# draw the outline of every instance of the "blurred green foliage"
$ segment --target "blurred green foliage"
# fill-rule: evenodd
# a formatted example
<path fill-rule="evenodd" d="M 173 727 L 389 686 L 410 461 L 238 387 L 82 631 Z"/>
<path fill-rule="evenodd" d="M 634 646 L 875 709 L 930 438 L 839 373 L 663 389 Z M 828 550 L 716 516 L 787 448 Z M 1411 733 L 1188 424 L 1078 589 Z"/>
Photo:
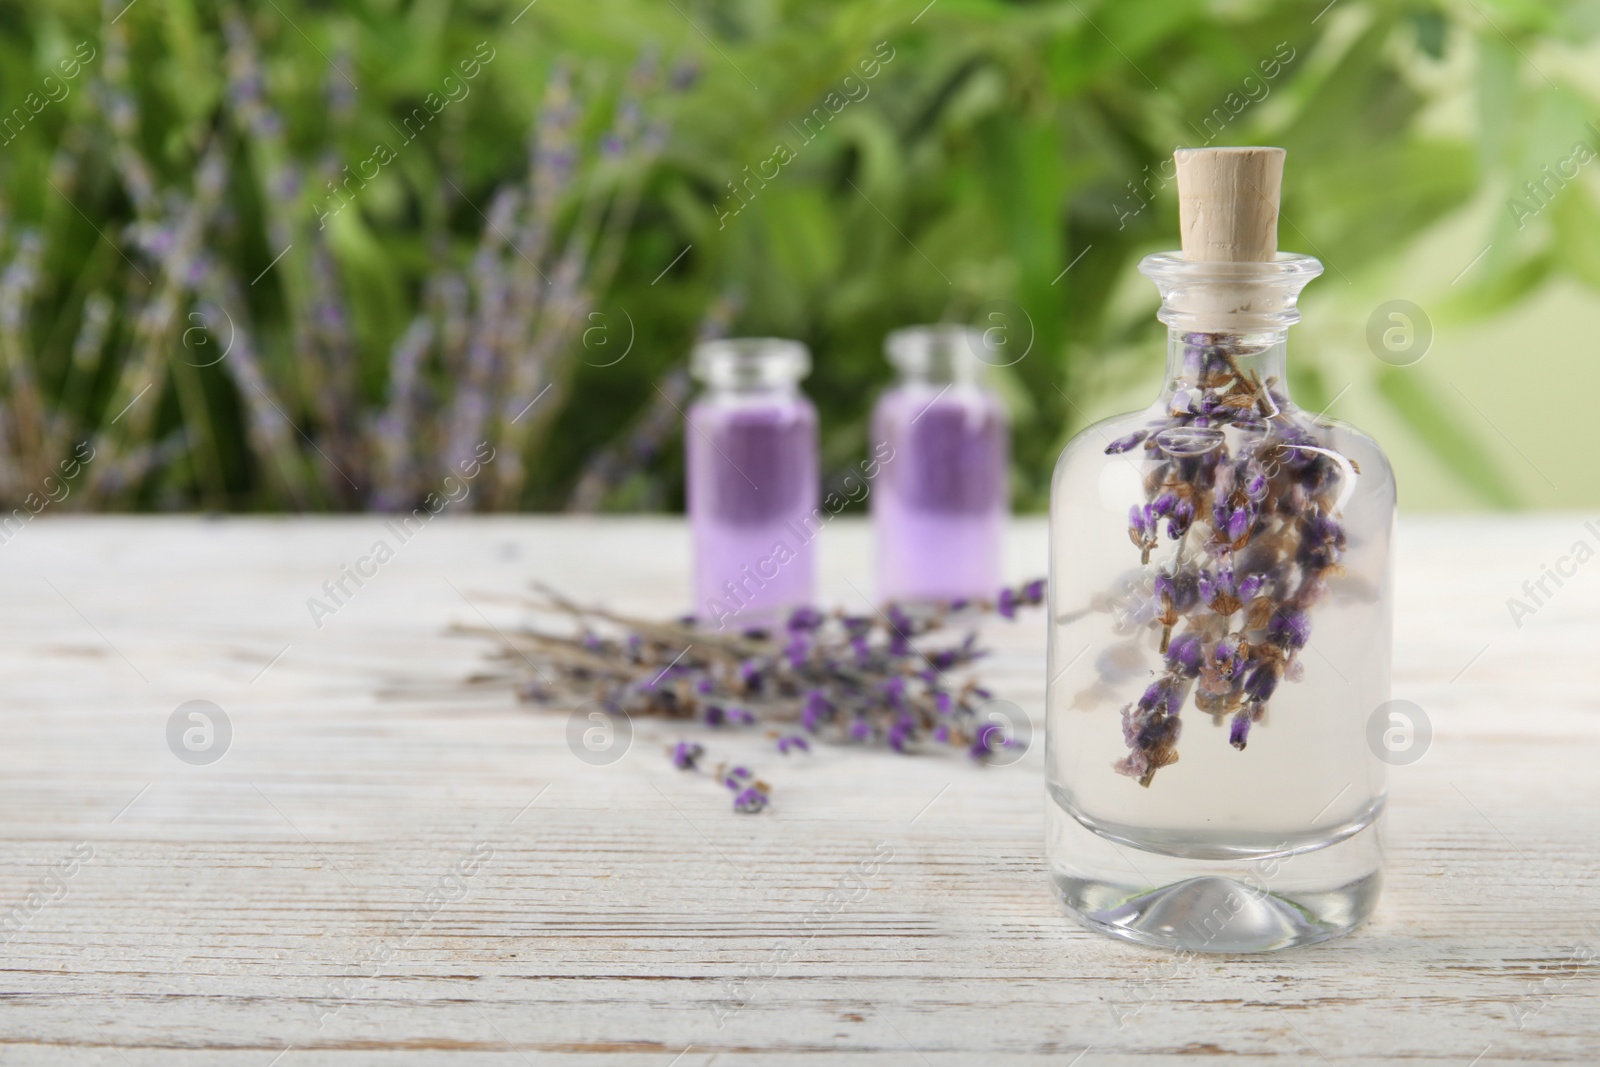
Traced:
<path fill-rule="evenodd" d="M 1563 64 L 1600 30 L 1596 4 L 1481 0 L 1070 0 L 1059 2 L 820 0 L 538 0 L 280 0 L 250 5 L 200 0 L 0 2 L 0 113 L 22 116 L 0 134 L 0 259 L 12 266 L 0 288 L 11 499 L 71 441 L 104 441 L 123 465 L 77 499 L 100 507 L 405 507 L 444 474 L 465 419 L 523 462 L 473 506 L 534 508 L 599 507 L 671 506 L 681 501 L 679 449 L 660 410 L 682 398 L 680 367 L 698 330 L 800 337 L 817 353 L 809 390 L 823 412 L 825 468 L 844 470 L 864 451 L 869 403 L 889 373 L 879 349 L 889 329 L 936 319 L 1007 325 L 1029 354 L 1003 373 L 1016 424 L 1014 487 L 1019 508 L 1042 506 L 1055 453 L 1101 395 L 1142 371 L 1163 337 L 1136 259 L 1177 242 L 1169 157 L 1181 145 L 1272 143 L 1289 149 L 1280 243 L 1330 266 L 1320 285 L 1360 295 L 1434 225 L 1475 203 L 1510 194 L 1596 137 L 1593 102 Z M 1564 274 L 1600 286 L 1600 208 L 1578 180 L 1549 189 L 1530 223 L 1498 208 L 1484 263 L 1437 308 L 1448 321 L 1500 313 Z M 1379 365 L 1377 391 L 1487 504 L 1516 502 L 1429 388 Z M 470 322 L 482 323 L 525 263 L 558 297 L 539 294 L 478 385 L 448 294 L 471 286 Z M 264 389 L 237 362 L 190 359 L 197 322 L 222 347 L 218 313 L 247 327 Z M 380 144 L 394 153 L 324 226 L 342 170 L 369 161 Z M 1306 407 L 1335 399 L 1314 357 L 1292 384 Z M 434 108 L 462 63 L 485 45 L 494 53 L 462 95 Z M 491 206 L 504 189 L 525 189 L 517 237 L 500 231 Z M 373 494 L 399 425 L 413 466 Z M 417 396 L 395 394 L 409 327 L 419 361 Z M 196 220 L 194 265 L 162 257 Z M 509 415 L 544 386 L 533 429 Z M 529 254 L 520 237 L 548 224 L 548 253 Z M 96 54 L 72 79 L 61 65 L 84 43 Z M 413 138 L 404 123 L 422 107 L 438 114 Z M 266 395 L 289 425 L 275 440 Z M 246 99 L 254 78 L 268 121 Z M 226 177 L 206 189 L 208 157 Z M 151 414 L 121 418 L 131 398 Z"/>

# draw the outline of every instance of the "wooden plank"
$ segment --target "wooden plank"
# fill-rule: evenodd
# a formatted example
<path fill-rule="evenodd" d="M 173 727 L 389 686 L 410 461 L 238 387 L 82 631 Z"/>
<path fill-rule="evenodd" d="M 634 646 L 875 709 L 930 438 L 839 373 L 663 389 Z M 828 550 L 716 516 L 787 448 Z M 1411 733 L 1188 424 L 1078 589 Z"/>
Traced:
<path fill-rule="evenodd" d="M 1432 751 L 1392 776 L 1389 883 L 1375 921 L 1349 939 L 1282 955 L 1186 959 L 1108 941 L 1073 926 L 1052 898 L 1043 870 L 1040 746 L 1011 768 L 823 748 L 808 757 L 779 757 L 763 739 L 719 735 L 715 743 L 775 784 L 775 808 L 759 817 L 734 816 L 723 789 L 672 769 L 661 750 L 680 734 L 644 721 L 619 763 L 590 768 L 566 748 L 564 716 L 520 707 L 503 692 L 460 692 L 487 646 L 442 634 L 451 622 L 511 624 L 519 611 L 495 598 L 538 576 L 580 596 L 647 613 L 683 610 L 686 536 L 674 520 L 442 519 L 414 536 L 318 630 L 305 601 L 389 532 L 378 519 L 40 519 L 0 548 L 0 667 L 8 685 L 0 714 L 0 918 L 13 917 L 0 952 L 0 1063 L 254 1064 L 791 1063 L 871 1064 L 1260 1062 L 1595 1063 L 1599 1049 L 1596 742 L 1600 737 L 1597 576 L 1584 567 L 1517 628 L 1505 602 L 1586 533 L 1580 516 L 1411 520 L 1402 524 L 1396 693 L 1425 707 L 1436 729 Z M 1041 715 L 1043 633 L 1039 616 L 987 631 L 996 655 L 984 669 L 1002 695 Z M 207 767 L 181 763 L 166 746 L 166 721 L 178 704 L 202 698 L 223 707 L 234 729 L 227 756 Z M 841 520 L 826 532 L 823 584 L 842 603 L 871 587 L 866 526 Z M 1042 572 L 1043 524 L 1025 519 L 1011 533 L 1014 578 Z"/>

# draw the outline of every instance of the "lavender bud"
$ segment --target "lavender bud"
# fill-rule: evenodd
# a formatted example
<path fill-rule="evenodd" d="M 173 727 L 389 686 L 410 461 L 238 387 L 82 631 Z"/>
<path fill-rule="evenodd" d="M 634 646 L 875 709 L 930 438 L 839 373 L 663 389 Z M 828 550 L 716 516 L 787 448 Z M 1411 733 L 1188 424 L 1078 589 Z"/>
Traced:
<path fill-rule="evenodd" d="M 1142 442 L 1147 435 L 1147 431 L 1139 430 L 1111 442 L 1105 449 L 1106 454 L 1119 454 L 1127 452 Z"/>
<path fill-rule="evenodd" d="M 1248 710 L 1242 710 L 1235 714 L 1231 722 L 1229 744 L 1241 751 L 1245 749 L 1251 720 Z"/>
<path fill-rule="evenodd" d="M 1166 655 L 1166 661 L 1170 669 L 1180 672 L 1184 677 L 1193 677 L 1199 673 L 1203 649 L 1203 641 L 1197 633 L 1186 632 L 1173 638 L 1169 644 Z"/>

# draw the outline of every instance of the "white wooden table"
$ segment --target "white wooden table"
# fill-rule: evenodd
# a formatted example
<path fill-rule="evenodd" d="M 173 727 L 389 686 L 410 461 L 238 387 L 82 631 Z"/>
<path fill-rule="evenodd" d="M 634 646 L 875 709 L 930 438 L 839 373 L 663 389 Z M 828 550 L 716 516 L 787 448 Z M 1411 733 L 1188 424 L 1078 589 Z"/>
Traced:
<path fill-rule="evenodd" d="M 565 715 L 520 707 L 507 692 L 464 693 L 456 683 L 481 665 L 487 645 L 443 634 L 449 623 L 515 622 L 519 611 L 492 598 L 541 577 L 576 595 L 645 613 L 683 610 L 685 530 L 672 521 L 439 520 L 420 533 L 318 631 L 305 601 L 386 534 L 379 520 L 36 519 L 0 549 L 0 1062 L 169 1065 L 456 1064 L 868 1064 L 1425 1063 L 1600 1063 L 1600 597 L 1600 563 L 1588 563 L 1517 629 L 1505 601 L 1587 533 L 1579 516 L 1410 520 L 1402 525 L 1396 693 L 1424 707 L 1436 734 L 1425 758 L 1392 774 L 1389 881 L 1375 920 L 1351 938 L 1283 955 L 1182 959 L 1102 939 L 1075 927 L 1053 899 L 1042 868 L 1042 745 L 1011 768 L 832 749 L 784 759 L 758 740 L 719 743 L 773 782 L 775 807 L 758 817 L 733 815 L 724 789 L 671 768 L 661 747 L 680 734 L 644 721 L 619 763 L 591 768 L 568 751 Z M 1039 614 L 988 634 L 999 693 L 1041 715 L 1043 624 Z M 167 746 L 168 717 L 189 700 L 215 701 L 233 727 L 226 756 L 207 766 L 181 762 Z M 840 520 L 825 534 L 825 589 L 840 602 L 869 587 L 866 527 Z M 1043 572 L 1043 523 L 1029 519 L 1012 531 L 1013 577 Z"/>

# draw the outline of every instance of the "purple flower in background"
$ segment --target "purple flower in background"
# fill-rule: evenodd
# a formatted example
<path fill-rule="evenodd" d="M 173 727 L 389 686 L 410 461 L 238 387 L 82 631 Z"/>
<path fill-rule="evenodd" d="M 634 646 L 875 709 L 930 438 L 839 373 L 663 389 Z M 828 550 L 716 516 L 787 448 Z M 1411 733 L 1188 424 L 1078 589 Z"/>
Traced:
<path fill-rule="evenodd" d="M 989 721 L 977 729 L 970 751 L 972 758 L 981 759 L 1006 746 L 1007 744 L 1003 728 L 998 724 Z"/>
<path fill-rule="evenodd" d="M 807 632 L 817 630 L 825 620 L 822 614 L 809 607 L 801 607 L 796 609 L 791 613 L 786 627 L 792 632 Z"/>
<path fill-rule="evenodd" d="M 753 787 L 745 789 L 736 796 L 733 806 L 736 812 L 750 814 L 759 813 L 768 805 L 769 799 L 767 794 Z"/>
<path fill-rule="evenodd" d="M 884 682 L 882 688 L 886 703 L 893 708 L 898 708 L 903 705 L 906 691 L 906 678 L 902 676 L 896 676 Z"/>
<path fill-rule="evenodd" d="M 970 746 L 981 703 L 991 695 L 972 678 L 952 679 L 942 672 L 971 664 L 984 654 L 976 630 L 932 648 L 895 655 L 892 640 L 897 625 L 906 639 L 947 635 L 955 611 L 948 606 L 919 606 L 915 612 L 889 607 L 871 616 L 791 614 L 790 625 L 736 637 L 706 634 L 701 621 L 635 621 L 605 609 L 586 609 L 546 590 L 545 608 L 569 614 L 575 635 L 522 628 L 515 649 L 539 672 L 538 684 L 522 688 L 529 699 L 568 708 L 585 699 L 600 699 L 630 714 L 703 722 L 712 727 L 762 724 L 781 755 L 811 751 L 811 735 L 910 752 L 927 737 L 948 745 Z M 735 792 L 753 791 L 751 805 L 766 805 L 771 790 L 746 767 L 719 765 L 711 777 Z M 685 740 L 667 749 L 676 767 L 685 771 L 705 768 L 705 749 Z M 1041 579 L 1011 589 L 1013 607 L 1041 601 L 1047 589 Z M 995 610 L 995 601 L 974 601 L 966 607 L 971 614 Z"/>
<path fill-rule="evenodd" d="M 911 719 L 903 718 L 897 720 L 889 730 L 887 736 L 887 742 L 891 748 L 898 752 L 904 753 L 908 741 L 915 735 L 915 724 Z"/>
<path fill-rule="evenodd" d="M 831 717 L 832 707 L 826 697 L 821 690 L 814 689 L 808 692 L 802 708 L 801 719 L 804 728 L 813 733 L 817 731 L 821 723 Z"/>

